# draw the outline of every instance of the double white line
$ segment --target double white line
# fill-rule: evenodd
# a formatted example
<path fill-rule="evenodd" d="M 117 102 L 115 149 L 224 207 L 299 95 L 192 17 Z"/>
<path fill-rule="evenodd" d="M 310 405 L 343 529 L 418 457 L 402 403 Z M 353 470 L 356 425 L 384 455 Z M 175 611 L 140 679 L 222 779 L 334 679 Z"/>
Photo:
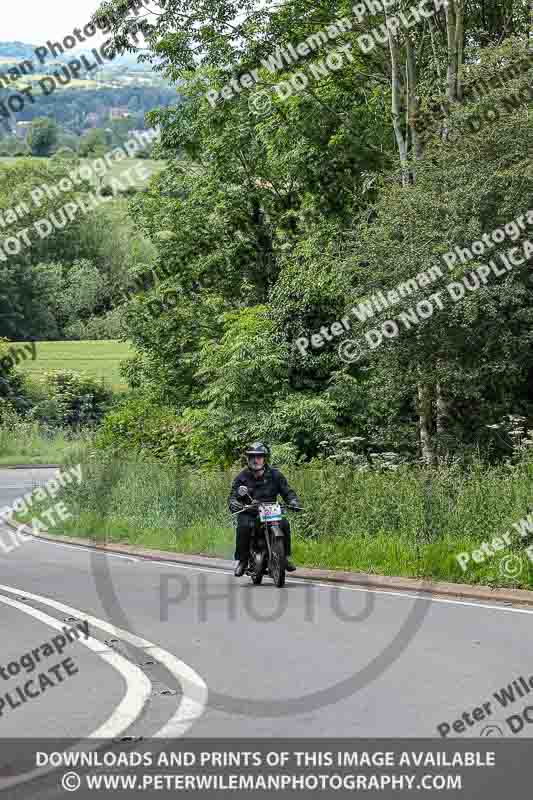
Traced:
<path fill-rule="evenodd" d="M 154 734 L 154 738 L 172 738 L 182 736 L 204 712 L 208 696 L 207 686 L 201 677 L 190 667 L 172 654 L 149 641 L 78 609 L 48 598 L 13 587 L 0 584 L 1 591 L 47 606 L 70 616 L 74 616 L 87 621 L 91 627 L 120 638 L 135 648 L 146 651 L 175 677 L 182 690 L 182 697 L 176 712 L 164 726 Z M 91 650 L 119 672 L 126 682 L 126 693 L 111 715 L 99 728 L 88 735 L 87 739 L 117 738 L 137 720 L 151 694 L 152 684 L 146 675 L 135 665 L 93 637 L 78 642 Z M 63 624 L 55 618 L 25 603 L 4 595 L 0 595 L 0 602 L 17 609 L 57 630 L 63 630 Z M 22 783 L 51 771 L 51 767 L 43 767 L 13 778 L 0 780 L 0 790 Z M 84 745 L 80 744 L 76 749 L 92 750 L 96 745 Z"/>

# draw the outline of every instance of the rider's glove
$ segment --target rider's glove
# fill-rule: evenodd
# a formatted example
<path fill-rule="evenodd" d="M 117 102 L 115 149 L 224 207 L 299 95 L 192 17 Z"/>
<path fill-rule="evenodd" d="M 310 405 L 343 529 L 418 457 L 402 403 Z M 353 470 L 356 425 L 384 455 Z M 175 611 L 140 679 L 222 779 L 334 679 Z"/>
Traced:
<path fill-rule="evenodd" d="M 301 507 L 297 498 L 292 498 L 289 502 L 288 504 L 290 508 L 297 509 L 298 509 Z"/>
<path fill-rule="evenodd" d="M 242 510 L 243 508 L 243 504 L 237 500 L 235 499 L 231 499 L 229 503 L 229 507 L 231 512 L 237 512 Z"/>

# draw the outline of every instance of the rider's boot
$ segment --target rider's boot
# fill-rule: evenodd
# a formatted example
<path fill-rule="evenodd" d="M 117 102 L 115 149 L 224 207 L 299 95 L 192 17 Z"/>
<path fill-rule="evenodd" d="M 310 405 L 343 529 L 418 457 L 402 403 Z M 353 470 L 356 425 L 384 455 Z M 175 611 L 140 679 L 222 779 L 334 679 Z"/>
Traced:
<path fill-rule="evenodd" d="M 291 560 L 287 558 L 286 561 L 286 571 L 289 572 L 293 572 L 296 570 L 296 566 L 294 564 Z"/>
<path fill-rule="evenodd" d="M 234 573 L 235 577 L 241 577 L 243 576 L 247 566 L 247 561 L 242 560 L 240 561 L 239 561 L 235 569 Z"/>

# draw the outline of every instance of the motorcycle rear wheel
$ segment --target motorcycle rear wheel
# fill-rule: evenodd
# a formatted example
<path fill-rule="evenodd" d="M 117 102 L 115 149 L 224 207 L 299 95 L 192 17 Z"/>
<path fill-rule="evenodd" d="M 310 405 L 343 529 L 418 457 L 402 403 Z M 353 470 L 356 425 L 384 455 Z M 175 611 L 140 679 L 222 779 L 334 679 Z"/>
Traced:
<path fill-rule="evenodd" d="M 285 585 L 286 567 L 285 545 L 282 538 L 275 538 L 272 545 L 272 551 L 270 563 L 270 574 L 277 588 L 281 588 Z"/>

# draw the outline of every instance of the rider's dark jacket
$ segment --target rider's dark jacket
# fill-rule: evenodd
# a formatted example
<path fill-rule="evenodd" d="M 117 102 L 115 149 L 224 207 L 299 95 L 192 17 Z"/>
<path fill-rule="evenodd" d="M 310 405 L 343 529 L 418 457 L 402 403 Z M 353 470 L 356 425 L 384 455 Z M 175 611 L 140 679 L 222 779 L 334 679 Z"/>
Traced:
<path fill-rule="evenodd" d="M 267 465 L 262 477 L 256 479 L 252 471 L 247 468 L 241 471 L 234 480 L 228 500 L 228 505 L 232 499 L 245 504 L 249 503 L 248 497 L 242 498 L 238 495 L 238 490 L 240 486 L 246 486 L 252 499 L 262 502 L 276 502 L 279 494 L 287 504 L 295 500 L 298 505 L 300 505 L 297 495 L 289 486 L 286 477 L 278 470 Z"/>

